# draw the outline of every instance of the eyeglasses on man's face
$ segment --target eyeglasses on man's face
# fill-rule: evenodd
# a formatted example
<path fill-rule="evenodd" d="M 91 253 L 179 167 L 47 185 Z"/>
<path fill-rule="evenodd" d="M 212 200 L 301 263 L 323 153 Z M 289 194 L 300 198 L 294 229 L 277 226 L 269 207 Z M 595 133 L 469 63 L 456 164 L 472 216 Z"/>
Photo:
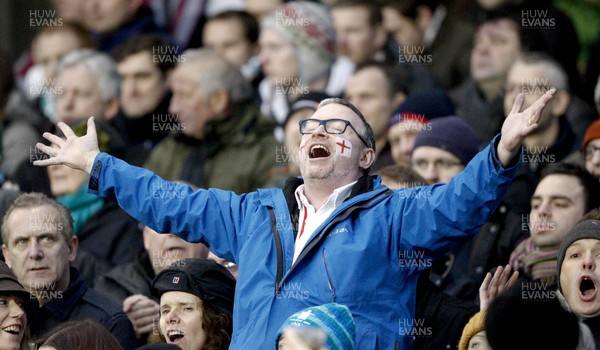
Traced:
<path fill-rule="evenodd" d="M 310 134 L 314 132 L 322 124 L 326 133 L 331 134 L 343 134 L 348 126 L 354 131 L 357 136 L 363 143 L 366 147 L 370 147 L 365 140 L 361 135 L 353 126 L 350 121 L 341 119 L 334 118 L 332 119 L 326 119 L 322 120 L 318 119 L 305 119 L 299 121 L 299 129 L 301 134 Z"/>

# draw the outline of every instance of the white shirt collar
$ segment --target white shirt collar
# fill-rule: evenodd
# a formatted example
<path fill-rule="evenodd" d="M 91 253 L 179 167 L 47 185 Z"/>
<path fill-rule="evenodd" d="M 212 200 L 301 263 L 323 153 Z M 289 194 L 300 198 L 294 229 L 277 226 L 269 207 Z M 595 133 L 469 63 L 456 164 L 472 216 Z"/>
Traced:
<path fill-rule="evenodd" d="M 331 205 L 333 205 L 334 208 L 338 206 L 346 199 L 350 196 L 353 187 L 357 181 L 355 181 L 346 185 L 336 188 L 323 206 L 324 207 Z M 295 193 L 295 197 L 300 209 L 304 206 L 312 206 L 304 194 L 304 183 L 296 188 Z"/>

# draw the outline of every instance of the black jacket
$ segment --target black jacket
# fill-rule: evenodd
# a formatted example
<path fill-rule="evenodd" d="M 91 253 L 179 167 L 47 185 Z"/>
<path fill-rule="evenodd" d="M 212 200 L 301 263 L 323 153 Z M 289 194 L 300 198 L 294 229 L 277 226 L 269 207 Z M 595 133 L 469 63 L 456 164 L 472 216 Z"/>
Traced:
<path fill-rule="evenodd" d="M 156 274 L 152 268 L 148 253 L 145 251 L 135 260 L 129 263 L 117 266 L 105 273 L 97 277 L 93 288 L 100 293 L 109 297 L 121 305 L 127 297 L 136 294 L 143 294 L 159 303 L 159 296 L 151 287 L 151 283 Z"/>
<path fill-rule="evenodd" d="M 30 329 L 33 339 L 38 338 L 59 324 L 66 321 L 92 319 L 97 321 L 106 327 L 125 349 L 135 349 L 137 345 L 136 335 L 133 326 L 119 305 L 114 303 L 90 288 L 75 268 L 70 268 L 71 277 L 69 285 L 65 291 L 45 293 L 53 293 L 53 299 L 40 308 L 31 321 Z"/>
<path fill-rule="evenodd" d="M 138 222 L 126 213 L 114 203 L 106 201 L 104 206 L 88 220 L 78 235 L 79 243 L 79 249 L 88 252 L 88 255 L 96 260 L 93 268 L 85 269 L 83 267 L 91 263 L 77 258 L 73 265 L 78 268 L 87 282 L 91 284 L 94 279 L 99 275 L 118 265 L 124 264 L 132 261 L 140 254 L 144 251 L 143 240 L 141 231 Z"/>

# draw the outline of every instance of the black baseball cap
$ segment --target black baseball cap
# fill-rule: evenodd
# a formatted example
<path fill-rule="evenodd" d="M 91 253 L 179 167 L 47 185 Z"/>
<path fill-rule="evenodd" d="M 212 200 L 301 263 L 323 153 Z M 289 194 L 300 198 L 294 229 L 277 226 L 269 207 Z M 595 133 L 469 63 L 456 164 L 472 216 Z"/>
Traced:
<path fill-rule="evenodd" d="M 171 291 L 179 291 L 189 293 L 197 296 L 204 302 L 215 307 L 231 317 L 233 313 L 233 306 L 236 281 L 232 274 L 223 266 L 216 261 L 192 258 L 175 261 L 167 268 L 159 273 L 154 279 L 152 283 L 152 287 L 159 292 L 159 295 Z"/>

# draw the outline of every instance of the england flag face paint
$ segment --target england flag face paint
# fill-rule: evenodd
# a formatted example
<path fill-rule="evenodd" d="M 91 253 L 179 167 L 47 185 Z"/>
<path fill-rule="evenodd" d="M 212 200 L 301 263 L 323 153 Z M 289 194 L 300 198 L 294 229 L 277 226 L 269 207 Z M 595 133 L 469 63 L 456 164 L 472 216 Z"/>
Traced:
<path fill-rule="evenodd" d="M 342 155 L 343 156 L 350 158 L 352 154 L 352 144 L 350 141 L 340 137 L 336 137 L 336 152 Z"/>

